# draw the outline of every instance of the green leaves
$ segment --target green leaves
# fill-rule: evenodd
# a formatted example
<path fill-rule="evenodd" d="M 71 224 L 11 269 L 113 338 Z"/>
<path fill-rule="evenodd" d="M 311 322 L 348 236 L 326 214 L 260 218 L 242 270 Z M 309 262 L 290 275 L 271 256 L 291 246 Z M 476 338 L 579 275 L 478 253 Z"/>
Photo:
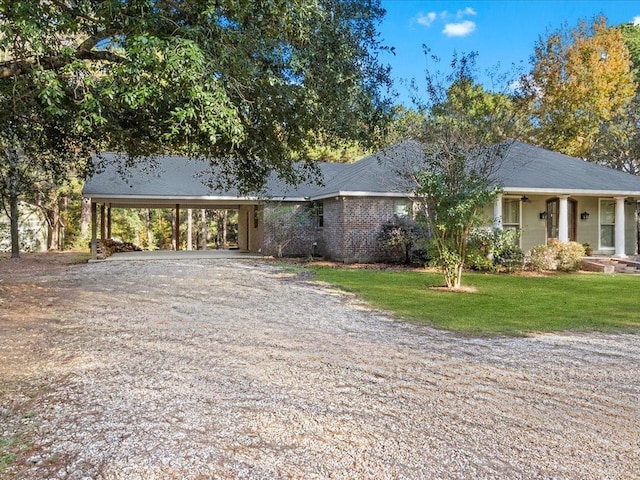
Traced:
<path fill-rule="evenodd" d="M 3 103 L 2 117 L 7 121 L 18 116 L 32 117 L 36 123 L 47 122 L 49 117 L 66 117 L 65 122 L 76 127 L 69 131 L 70 136 L 81 130 L 86 147 L 125 151 L 135 156 L 169 152 L 217 158 L 228 179 L 245 190 L 259 189 L 269 172 L 274 169 L 286 179 L 295 180 L 292 161 L 306 158 L 309 143 L 319 136 L 331 137 L 337 143 L 358 142 L 366 147 L 373 144 L 373 133 L 388 117 L 388 104 L 383 92 L 389 84 L 388 70 L 377 63 L 377 52 L 382 49 L 375 28 L 383 14 L 378 1 L 340 0 L 270 0 L 251 2 L 237 0 L 168 2 L 153 0 L 79 0 L 72 2 L 41 2 L 0 0 L 0 47 L 4 48 L 4 57 L 0 58 L 0 98 L 13 98 L 13 104 Z"/>

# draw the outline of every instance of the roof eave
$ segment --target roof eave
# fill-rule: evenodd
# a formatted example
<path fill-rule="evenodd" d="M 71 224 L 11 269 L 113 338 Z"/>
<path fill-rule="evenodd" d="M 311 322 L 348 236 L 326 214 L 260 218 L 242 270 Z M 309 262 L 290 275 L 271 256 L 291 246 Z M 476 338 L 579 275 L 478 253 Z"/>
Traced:
<path fill-rule="evenodd" d="M 503 187 L 502 192 L 508 194 L 525 194 L 534 195 L 538 194 L 543 195 L 558 195 L 581 196 L 614 197 L 640 197 L 640 191 L 634 190 L 604 190 L 582 189 L 543 188 L 519 187 Z"/>

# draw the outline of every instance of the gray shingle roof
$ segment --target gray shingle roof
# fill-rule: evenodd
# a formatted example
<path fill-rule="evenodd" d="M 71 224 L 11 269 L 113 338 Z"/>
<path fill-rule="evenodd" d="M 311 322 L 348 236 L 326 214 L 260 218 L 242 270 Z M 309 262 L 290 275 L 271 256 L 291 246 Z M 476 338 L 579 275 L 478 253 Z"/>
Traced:
<path fill-rule="evenodd" d="M 514 142 L 497 172 L 497 179 L 507 193 L 532 193 L 539 192 L 610 196 L 619 195 L 640 197 L 640 177 L 635 176 L 520 142 Z M 223 191 L 211 188 L 205 183 L 212 173 L 208 161 L 188 159 L 183 157 L 169 156 L 157 158 L 157 168 L 145 169 L 140 163 L 128 169 L 126 177 L 119 173 L 117 154 L 103 154 L 107 164 L 105 170 L 88 179 L 82 192 L 86 197 L 105 198 L 151 199 L 156 198 L 186 199 L 205 198 L 210 200 L 221 199 L 239 199 L 237 190 L 233 189 Z M 265 198 L 284 198 L 292 200 L 319 199 L 337 195 L 382 195 L 401 196 L 407 193 L 395 173 L 398 164 L 420 157 L 422 148 L 415 142 L 408 141 L 399 143 L 351 164 L 318 163 L 323 185 L 311 181 L 295 186 L 288 186 L 274 175 L 268 181 Z"/>
<path fill-rule="evenodd" d="M 566 192 L 605 192 L 640 195 L 640 177 L 628 174 L 606 167 L 545 149 L 520 142 L 515 142 L 511 147 L 498 172 L 498 179 L 505 189 L 552 190 L 559 193 Z"/>

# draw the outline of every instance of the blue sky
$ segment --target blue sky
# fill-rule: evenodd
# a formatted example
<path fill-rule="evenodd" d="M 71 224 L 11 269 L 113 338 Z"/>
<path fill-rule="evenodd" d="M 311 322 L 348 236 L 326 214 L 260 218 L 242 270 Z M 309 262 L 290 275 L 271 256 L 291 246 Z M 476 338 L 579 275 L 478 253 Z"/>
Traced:
<path fill-rule="evenodd" d="M 385 55 L 381 60 L 391 65 L 396 90 L 399 94 L 399 102 L 409 104 L 407 89 L 400 83 L 400 79 L 409 80 L 415 78 L 420 86 L 428 63 L 423 53 L 422 44 L 426 45 L 443 60 L 443 67 L 448 64 L 455 50 L 459 53 L 478 52 L 478 67 L 483 71 L 499 64 L 501 71 L 508 70 L 512 64 L 522 62 L 526 68 L 538 37 L 567 23 L 571 27 L 576 25 L 580 19 L 591 19 L 599 14 L 605 14 L 610 25 L 632 22 L 640 23 L 640 1 L 622 0 L 583 1 L 573 0 L 506 1 L 502 0 L 468 1 L 386 0 L 382 0 L 382 6 L 388 11 L 380 29 L 381 36 L 385 44 L 395 48 L 395 56 Z"/>

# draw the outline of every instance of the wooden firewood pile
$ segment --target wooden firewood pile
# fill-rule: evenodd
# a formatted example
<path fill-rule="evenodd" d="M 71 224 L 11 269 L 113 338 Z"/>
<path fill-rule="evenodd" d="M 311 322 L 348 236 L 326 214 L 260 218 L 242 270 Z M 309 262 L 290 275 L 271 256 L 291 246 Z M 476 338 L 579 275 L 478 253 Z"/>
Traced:
<path fill-rule="evenodd" d="M 137 251 L 143 251 L 140 247 L 129 242 L 123 242 L 118 240 L 110 239 L 103 240 L 98 240 L 98 258 L 106 258 L 110 256 L 114 253 L 130 252 Z"/>

